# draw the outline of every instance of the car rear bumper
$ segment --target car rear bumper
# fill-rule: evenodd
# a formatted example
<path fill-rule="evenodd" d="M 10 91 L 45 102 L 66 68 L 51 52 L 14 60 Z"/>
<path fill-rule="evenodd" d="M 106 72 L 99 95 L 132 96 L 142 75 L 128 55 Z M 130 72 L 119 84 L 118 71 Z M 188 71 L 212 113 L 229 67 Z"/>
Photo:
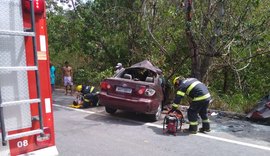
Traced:
<path fill-rule="evenodd" d="M 156 100 L 148 99 L 144 98 L 134 99 L 128 99 L 124 97 L 118 97 L 109 95 L 106 93 L 100 93 L 99 98 L 99 102 L 101 105 L 116 109 L 125 110 L 135 112 L 147 113 L 148 114 L 155 113 L 159 105 L 158 101 Z"/>

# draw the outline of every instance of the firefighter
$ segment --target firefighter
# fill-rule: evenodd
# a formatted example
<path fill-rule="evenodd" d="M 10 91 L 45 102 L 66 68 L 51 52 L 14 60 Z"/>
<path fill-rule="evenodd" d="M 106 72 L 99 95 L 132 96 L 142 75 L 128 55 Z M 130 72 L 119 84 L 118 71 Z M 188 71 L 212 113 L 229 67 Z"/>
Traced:
<path fill-rule="evenodd" d="M 98 106 L 98 96 L 97 96 L 99 92 L 97 90 L 94 86 L 86 85 L 79 85 L 76 87 L 76 91 L 77 91 L 81 94 L 83 101 L 82 107 L 85 108 L 87 108 L 91 106 Z"/>
<path fill-rule="evenodd" d="M 184 130 L 184 132 L 188 132 L 194 134 L 196 134 L 198 129 L 198 123 L 197 118 L 198 120 L 198 114 L 199 114 L 202 120 L 202 128 L 199 129 L 200 132 L 210 132 L 210 125 L 209 120 L 207 115 L 207 111 L 211 98 L 210 94 L 206 86 L 195 78 L 189 78 L 185 79 L 185 78 L 181 76 L 177 76 L 173 81 L 174 86 L 178 88 L 175 99 L 174 100 L 174 104 L 180 104 L 182 98 L 186 95 L 190 98 L 191 98 L 192 101 L 188 110 L 189 128 L 190 129 Z"/>

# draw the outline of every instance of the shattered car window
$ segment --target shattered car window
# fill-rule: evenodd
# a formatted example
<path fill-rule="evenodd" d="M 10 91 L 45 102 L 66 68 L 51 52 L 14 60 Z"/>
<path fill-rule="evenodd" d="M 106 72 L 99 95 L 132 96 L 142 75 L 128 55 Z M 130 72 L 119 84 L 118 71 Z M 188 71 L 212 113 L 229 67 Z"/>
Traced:
<path fill-rule="evenodd" d="M 127 78 L 137 81 L 147 81 L 147 79 L 154 78 L 152 79 L 156 78 L 157 74 L 154 72 L 148 69 L 142 68 L 129 68 L 127 69 L 120 74 L 119 73 L 118 77 L 123 78 Z M 129 76 L 129 77 L 127 76 L 128 74 Z"/>

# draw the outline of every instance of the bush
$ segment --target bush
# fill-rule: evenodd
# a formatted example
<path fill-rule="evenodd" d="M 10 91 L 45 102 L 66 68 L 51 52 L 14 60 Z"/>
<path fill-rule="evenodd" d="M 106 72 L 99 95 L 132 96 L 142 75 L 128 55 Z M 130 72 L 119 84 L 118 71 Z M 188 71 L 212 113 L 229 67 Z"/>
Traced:
<path fill-rule="evenodd" d="M 100 82 L 105 78 L 112 76 L 113 70 L 113 68 L 107 68 L 106 70 L 102 71 L 98 71 L 85 68 L 80 68 L 74 72 L 74 83 L 77 84 L 88 84 L 96 86 L 99 86 Z"/>
<path fill-rule="evenodd" d="M 241 113 L 247 113 L 251 111 L 257 103 L 258 100 L 259 102 L 260 97 L 253 95 L 252 96 L 246 95 L 242 93 L 234 93 L 236 94 L 228 95 L 224 95 L 221 97 L 226 104 L 227 102 L 228 107 L 227 110 L 228 110 Z"/>

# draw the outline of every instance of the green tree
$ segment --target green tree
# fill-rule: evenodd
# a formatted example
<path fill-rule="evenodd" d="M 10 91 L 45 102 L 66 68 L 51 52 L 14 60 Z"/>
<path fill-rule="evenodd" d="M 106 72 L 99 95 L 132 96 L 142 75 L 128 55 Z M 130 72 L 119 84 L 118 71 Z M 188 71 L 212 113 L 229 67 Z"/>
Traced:
<path fill-rule="evenodd" d="M 269 91 L 269 44 L 270 34 L 268 29 L 270 12 L 268 7 L 270 2 L 266 0 L 233 0 L 229 1 L 221 0 L 168 0 L 133 0 L 129 1 L 123 0 L 99 0 L 83 2 L 79 0 L 67 0 L 62 2 L 70 4 L 69 9 L 64 9 L 57 4 L 61 1 L 47 0 L 47 17 L 50 57 L 54 64 L 60 68 L 65 60 L 70 62 L 79 78 L 77 79 L 78 83 L 86 82 L 90 79 L 97 84 L 104 78 L 112 75 L 115 64 L 120 61 L 126 66 L 147 59 L 163 70 L 167 79 L 171 79 L 175 75 L 193 76 L 203 81 L 208 85 L 216 99 L 222 104 L 215 105 L 224 106 L 228 109 L 235 108 L 234 104 L 243 103 L 236 109 L 243 110 L 261 96 Z"/>

